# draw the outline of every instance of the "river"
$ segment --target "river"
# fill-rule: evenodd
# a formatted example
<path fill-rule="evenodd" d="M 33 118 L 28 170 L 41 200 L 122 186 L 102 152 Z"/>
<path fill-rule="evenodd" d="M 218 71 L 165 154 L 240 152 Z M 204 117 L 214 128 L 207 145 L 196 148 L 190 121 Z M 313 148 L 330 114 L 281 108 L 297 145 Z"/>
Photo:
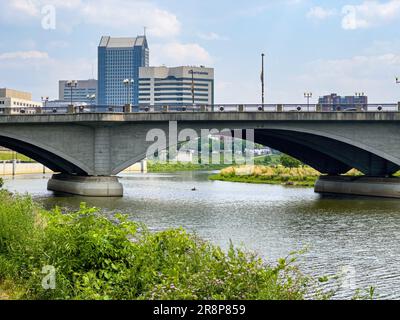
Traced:
<path fill-rule="evenodd" d="M 229 247 L 230 239 L 234 244 L 256 252 L 266 260 L 271 263 L 295 250 L 308 249 L 298 260 L 303 273 L 320 276 L 337 274 L 344 271 L 347 275 L 346 280 L 338 293 L 336 298 L 352 298 L 354 286 L 361 288 L 376 287 L 377 299 L 400 299 L 400 200 L 357 197 L 331 196 L 321 196 L 314 193 L 312 189 L 265 185 L 258 185 L 208 181 L 209 172 L 185 172 L 162 174 L 137 174 L 121 175 L 121 181 L 124 185 L 125 197 L 115 199 L 89 198 L 67 196 L 57 196 L 45 190 L 49 176 L 37 175 L 18 176 L 14 179 L 5 178 L 5 188 L 22 193 L 28 192 L 47 209 L 56 206 L 78 208 L 81 202 L 101 208 L 105 214 L 111 215 L 117 212 L 128 214 L 133 220 L 144 222 L 153 230 L 162 230 L 173 227 L 182 227 L 225 248 Z"/>

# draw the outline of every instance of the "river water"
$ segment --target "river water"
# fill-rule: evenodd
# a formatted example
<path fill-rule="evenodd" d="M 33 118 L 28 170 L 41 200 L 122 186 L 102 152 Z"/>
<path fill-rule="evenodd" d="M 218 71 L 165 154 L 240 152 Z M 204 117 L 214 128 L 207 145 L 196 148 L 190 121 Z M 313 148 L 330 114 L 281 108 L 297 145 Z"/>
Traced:
<path fill-rule="evenodd" d="M 139 174 L 121 175 L 125 193 L 123 198 L 111 199 L 58 196 L 45 190 L 49 176 L 37 175 L 29 175 L 5 180 L 5 188 L 22 193 L 28 192 L 48 209 L 56 205 L 71 208 L 78 208 L 82 201 L 91 206 L 102 208 L 105 214 L 126 213 L 134 220 L 144 222 L 153 230 L 162 230 L 173 227 L 182 227 L 226 249 L 231 241 L 237 245 L 256 252 L 267 261 L 273 263 L 279 258 L 284 257 L 294 250 L 309 249 L 299 260 L 301 270 L 306 274 L 322 276 L 344 273 L 345 278 L 336 298 L 352 298 L 354 287 L 361 288 L 376 287 L 377 299 L 400 299 L 400 200 L 337 196 L 323 197 L 314 193 L 311 188 L 294 188 L 279 186 L 246 184 L 223 182 L 213 182 L 208 180 L 209 172 L 187 172 L 167 174 Z M 194 186 L 198 191 L 191 191 Z"/>

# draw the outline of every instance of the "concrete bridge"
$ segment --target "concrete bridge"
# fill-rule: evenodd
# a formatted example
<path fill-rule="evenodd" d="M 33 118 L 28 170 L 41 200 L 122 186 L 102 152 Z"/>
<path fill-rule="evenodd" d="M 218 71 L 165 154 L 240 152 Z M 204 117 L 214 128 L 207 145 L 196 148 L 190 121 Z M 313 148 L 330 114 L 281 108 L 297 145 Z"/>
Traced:
<path fill-rule="evenodd" d="M 91 196 L 122 196 L 123 191 L 116 175 L 133 164 L 145 158 L 147 150 L 155 141 L 146 141 L 146 134 L 156 127 L 168 133 L 170 121 L 176 121 L 180 130 L 189 128 L 200 134 L 200 129 L 254 129 L 256 142 L 289 154 L 332 178 L 325 177 L 317 184 L 316 191 L 327 192 L 391 196 L 400 198 L 400 184 L 388 177 L 400 169 L 400 113 L 396 111 L 390 112 L 248 112 L 240 110 L 235 112 L 169 112 L 109 113 L 21 114 L 0 114 L 0 145 L 21 153 L 41 163 L 52 170 L 61 173 L 51 179 L 48 186 L 51 190 Z M 358 169 L 368 177 L 356 181 L 344 180 L 338 176 L 353 168 Z M 168 140 L 167 145 L 177 142 Z"/>

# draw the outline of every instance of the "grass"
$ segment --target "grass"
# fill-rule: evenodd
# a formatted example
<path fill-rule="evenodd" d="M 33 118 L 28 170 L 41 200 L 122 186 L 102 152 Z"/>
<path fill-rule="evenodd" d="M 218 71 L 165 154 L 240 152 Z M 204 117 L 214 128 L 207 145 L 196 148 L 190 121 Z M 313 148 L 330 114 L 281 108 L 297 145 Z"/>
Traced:
<path fill-rule="evenodd" d="M 257 256 L 231 246 L 228 252 L 180 229 L 174 229 L 155 233 L 149 232 L 145 226 L 128 220 L 125 216 L 117 215 L 113 221 L 99 214 L 99 210 L 82 205 L 77 212 L 63 212 L 57 208 L 51 211 L 43 210 L 27 196 L 13 195 L 3 190 L 0 194 L 0 299 L 111 299 L 121 300 L 142 299 L 195 300 L 199 299 L 224 300 L 258 299 L 265 300 L 298 300 L 307 298 L 322 299 L 329 298 L 332 292 L 324 293 L 319 288 L 320 282 L 303 275 L 295 265 L 296 258 L 292 254 L 285 259 L 281 259 L 274 265 L 266 264 Z M 55 289 L 44 289 L 42 285 L 46 275 L 45 266 L 54 266 L 55 272 Z"/>
<path fill-rule="evenodd" d="M 204 171 L 219 170 L 227 167 L 230 165 L 218 164 L 206 164 L 184 163 L 180 162 L 174 163 L 163 163 L 148 161 L 148 172 L 152 173 L 169 172 L 173 172 L 196 171 Z"/>
<path fill-rule="evenodd" d="M 8 161 L 13 160 L 16 158 L 17 160 L 30 162 L 33 161 L 29 158 L 21 154 L 10 151 L 0 151 L 0 161 Z"/>

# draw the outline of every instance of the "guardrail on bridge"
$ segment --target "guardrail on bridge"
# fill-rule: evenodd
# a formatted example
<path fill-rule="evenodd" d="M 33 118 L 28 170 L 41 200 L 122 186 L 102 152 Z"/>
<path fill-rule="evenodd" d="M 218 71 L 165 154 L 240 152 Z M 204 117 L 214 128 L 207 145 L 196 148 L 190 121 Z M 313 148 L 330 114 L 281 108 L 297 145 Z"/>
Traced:
<path fill-rule="evenodd" d="M 361 105 L 357 104 L 347 105 L 341 105 L 303 104 L 229 104 L 207 105 L 142 105 L 136 106 L 132 105 L 118 106 L 85 105 L 77 106 L 53 107 L 55 108 L 45 107 L 28 108 L 26 107 L 4 107 L 0 108 L 0 115 L 26 115 L 49 114 L 97 113 L 153 113 L 176 112 L 269 112 L 400 112 L 400 102 L 398 103 L 367 104 Z"/>

